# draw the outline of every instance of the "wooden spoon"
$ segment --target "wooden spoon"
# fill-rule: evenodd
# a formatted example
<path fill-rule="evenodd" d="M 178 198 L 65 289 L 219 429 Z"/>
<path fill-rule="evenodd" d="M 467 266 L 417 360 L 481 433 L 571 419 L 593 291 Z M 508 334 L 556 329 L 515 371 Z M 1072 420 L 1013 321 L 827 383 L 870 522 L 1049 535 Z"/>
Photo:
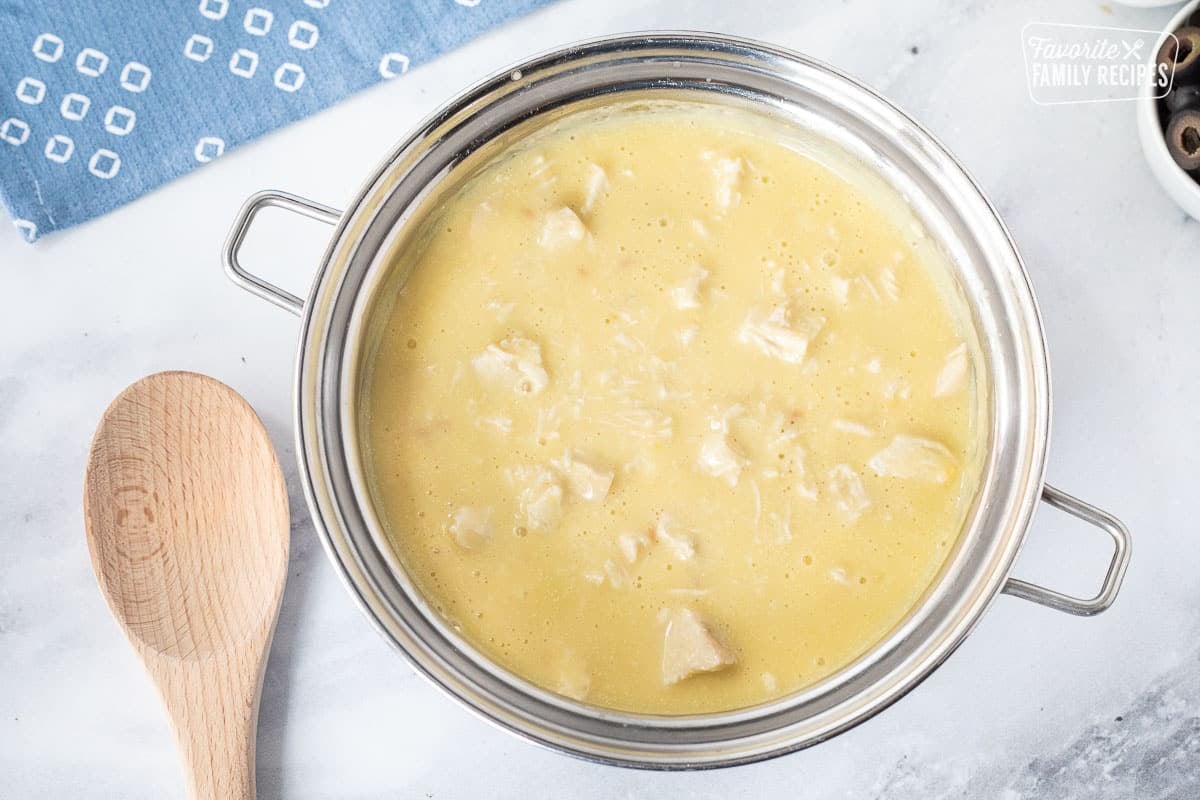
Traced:
<path fill-rule="evenodd" d="M 230 388 L 212 378 L 187 372 L 165 372 L 146 377 L 124 390 L 107 409 L 93 439 L 85 480 L 84 513 L 93 566 L 106 601 L 155 681 L 171 720 L 185 769 L 189 797 L 204 800 L 251 799 L 255 794 L 255 735 L 262 674 L 279 607 L 288 562 L 289 516 L 285 483 L 268 435 L 250 406 Z"/>

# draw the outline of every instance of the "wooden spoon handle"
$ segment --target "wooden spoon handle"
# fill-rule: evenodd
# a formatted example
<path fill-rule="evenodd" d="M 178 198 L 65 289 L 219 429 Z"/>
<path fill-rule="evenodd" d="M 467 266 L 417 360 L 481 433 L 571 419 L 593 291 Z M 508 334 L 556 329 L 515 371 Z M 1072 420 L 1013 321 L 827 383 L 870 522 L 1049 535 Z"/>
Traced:
<path fill-rule="evenodd" d="M 239 664 L 242 659 L 217 657 L 197 662 L 160 661 L 152 667 L 175 733 L 185 774 L 188 796 L 192 800 L 253 800 L 255 796 L 255 742 L 261 681 L 258 680 L 261 665 Z"/>

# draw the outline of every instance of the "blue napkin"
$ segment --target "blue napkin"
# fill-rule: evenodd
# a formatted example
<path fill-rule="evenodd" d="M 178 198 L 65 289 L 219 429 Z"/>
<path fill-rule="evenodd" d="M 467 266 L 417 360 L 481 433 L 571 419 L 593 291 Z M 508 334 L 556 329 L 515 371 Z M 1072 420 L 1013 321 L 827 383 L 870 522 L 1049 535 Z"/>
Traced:
<path fill-rule="evenodd" d="M 543 0 L 77 0 L 0 0 L 0 195 L 20 234 L 28 241 L 107 212 L 265 132 L 302 118 L 376 82 L 400 77 L 412 67 L 466 41 L 501 22 L 549 2 Z"/>

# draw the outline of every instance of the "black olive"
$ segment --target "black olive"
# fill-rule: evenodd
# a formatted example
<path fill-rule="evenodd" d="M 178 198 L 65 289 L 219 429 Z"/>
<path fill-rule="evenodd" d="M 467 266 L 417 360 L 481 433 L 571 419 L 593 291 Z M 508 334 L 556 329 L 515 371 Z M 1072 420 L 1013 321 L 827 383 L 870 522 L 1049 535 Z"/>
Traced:
<path fill-rule="evenodd" d="M 1168 93 L 1164 99 L 1166 109 L 1169 114 L 1174 114 L 1184 110 L 1200 109 L 1200 86 L 1194 85 L 1190 86 L 1177 86 Z"/>
<path fill-rule="evenodd" d="M 1188 26 L 1175 31 L 1174 37 L 1166 38 L 1158 51 L 1157 60 L 1158 65 L 1168 65 L 1168 74 L 1170 74 L 1170 65 L 1174 63 L 1174 77 L 1173 82 L 1175 86 L 1193 84 L 1200 81 L 1200 27 Z"/>
<path fill-rule="evenodd" d="M 1200 169 L 1200 110 L 1190 109 L 1179 112 L 1172 117 L 1167 127 L 1166 142 L 1171 156 L 1181 168 L 1194 174 Z"/>

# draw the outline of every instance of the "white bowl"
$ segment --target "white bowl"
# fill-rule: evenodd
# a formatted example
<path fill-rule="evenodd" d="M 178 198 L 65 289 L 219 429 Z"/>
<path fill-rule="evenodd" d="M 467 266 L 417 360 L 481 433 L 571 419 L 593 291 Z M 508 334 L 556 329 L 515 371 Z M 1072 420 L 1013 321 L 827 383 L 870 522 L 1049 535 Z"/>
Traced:
<path fill-rule="evenodd" d="M 1143 152 L 1152 172 L 1170 196 L 1193 218 L 1200 220 L 1200 184 L 1175 163 L 1167 147 L 1165 137 L 1159 122 L 1154 87 L 1147 83 L 1137 101 L 1138 128 Z M 1152 65 L 1159 49 L 1168 32 L 1173 32 L 1183 26 L 1185 19 L 1200 7 L 1200 0 L 1191 0 L 1173 18 L 1156 44 L 1151 56 Z"/>

